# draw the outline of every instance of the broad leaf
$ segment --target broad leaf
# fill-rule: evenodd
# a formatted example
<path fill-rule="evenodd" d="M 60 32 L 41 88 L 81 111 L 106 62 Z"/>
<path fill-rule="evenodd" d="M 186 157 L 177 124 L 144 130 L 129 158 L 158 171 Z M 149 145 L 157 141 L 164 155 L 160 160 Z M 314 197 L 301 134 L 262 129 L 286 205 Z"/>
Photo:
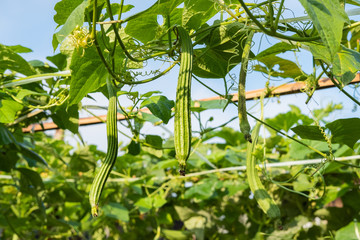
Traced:
<path fill-rule="evenodd" d="M 335 236 L 335 240 L 352 239 L 356 240 L 359 239 L 360 225 L 360 223 L 354 221 L 343 227 L 337 231 Z"/>
<path fill-rule="evenodd" d="M 157 21 L 157 14 L 145 14 L 147 15 L 142 15 L 142 17 L 140 18 L 136 18 L 128 22 L 125 29 L 125 33 L 139 40 L 144 43 L 146 43 L 154 39 L 156 35 L 159 25 Z"/>
<path fill-rule="evenodd" d="M 163 229 L 161 230 L 164 237 L 169 240 L 187 240 L 191 239 L 192 233 L 189 231 L 179 230 L 175 230 Z"/>
<path fill-rule="evenodd" d="M 323 61 L 332 67 L 332 71 L 336 78 L 344 85 L 346 85 L 352 81 L 356 74 L 360 69 L 360 53 L 342 46 L 340 50 L 334 56 L 332 62 L 330 56 L 325 46 L 319 43 L 303 43 L 302 46 L 304 48 L 311 51 L 315 59 L 319 59 Z"/>
<path fill-rule="evenodd" d="M 355 51 L 351 49 L 346 48 L 342 46 L 342 47 L 341 51 L 336 54 L 334 58 L 333 63 L 332 69 L 333 73 L 338 80 L 342 82 L 343 86 L 348 84 L 354 79 L 356 74 L 360 69 L 360 53 Z"/>
<path fill-rule="evenodd" d="M 8 47 L 4 45 L 0 44 L 0 73 L 2 73 L 6 70 L 9 70 L 21 73 L 25 75 L 31 75 L 35 74 L 35 72 L 28 62 L 19 55 L 12 48 L 14 47 Z"/>
<path fill-rule="evenodd" d="M 82 1 L 82 3 L 77 6 L 71 13 L 67 19 L 63 26 L 58 32 L 54 34 L 53 39 L 53 47 L 55 51 L 57 47 L 59 43 L 60 43 L 78 26 L 82 27 L 82 26 L 84 22 L 85 12 L 86 6 L 87 8 L 88 2 L 86 1 Z"/>
<path fill-rule="evenodd" d="M 20 190 L 24 193 L 30 194 L 32 195 L 36 195 L 37 193 L 45 188 L 44 184 L 39 174 L 36 172 L 30 169 L 24 168 L 17 168 L 15 169 L 21 173 L 20 184 Z"/>
<path fill-rule="evenodd" d="M 355 143 L 360 139 L 360 118 L 350 118 L 346 119 L 339 119 L 327 124 L 326 123 L 326 127 L 330 129 L 332 136 L 331 140 L 334 142 L 338 143 L 345 144 L 351 148 L 353 148 Z"/>
<path fill-rule="evenodd" d="M 266 67 L 265 67 L 261 65 L 254 65 L 253 70 L 262 72 L 272 76 L 273 77 L 292 78 L 296 78 L 302 75 L 303 75 L 303 73 L 296 63 L 293 62 L 289 60 L 278 57 L 274 55 L 268 55 L 266 56 L 257 58 L 257 60 L 263 63 Z"/>
<path fill-rule="evenodd" d="M 15 139 L 14 138 L 14 137 L 10 131 L 2 124 L 0 124 L 0 145 L 4 145 L 8 144 L 13 143 Z"/>
<path fill-rule="evenodd" d="M 157 20 L 158 15 L 166 16 L 171 14 L 174 9 L 183 1 L 181 0 L 174 0 L 176 1 L 168 0 L 158 0 L 149 8 L 128 18 L 127 17 L 128 22 L 124 31 L 131 36 L 145 43 L 154 39 L 160 29 L 161 30 Z"/>
<path fill-rule="evenodd" d="M 290 129 L 303 139 L 325 141 L 325 139 L 318 126 L 310 126 L 300 125 Z"/>
<path fill-rule="evenodd" d="M 332 59 L 335 55 L 340 49 L 340 44 L 342 36 L 342 32 L 344 24 L 348 19 L 347 15 L 344 10 L 344 8 L 340 6 L 339 0 L 299 0 L 307 12 L 310 17 L 322 40 L 327 47 L 328 50 Z"/>
<path fill-rule="evenodd" d="M 129 212 L 127 208 L 126 208 L 122 205 L 118 203 L 110 202 L 102 207 L 102 209 L 107 217 L 113 218 L 124 222 L 128 222 L 129 220 Z"/>
<path fill-rule="evenodd" d="M 279 42 L 264 50 L 258 54 L 256 55 L 255 59 L 257 59 L 268 56 L 269 55 L 277 54 L 292 50 L 298 48 L 294 45 L 293 45 L 283 42 Z"/>
<path fill-rule="evenodd" d="M 70 130 L 74 134 L 78 133 L 79 121 L 79 112 L 78 105 L 76 104 L 69 106 L 71 107 L 66 108 L 67 106 L 66 104 L 56 109 L 54 114 L 51 116 L 54 122 L 58 127 L 62 129 L 66 129 Z"/>
<path fill-rule="evenodd" d="M 105 68 L 97 53 L 95 48 L 92 47 L 85 50 L 84 54 L 81 49 L 74 52 L 72 59 L 71 66 L 72 74 L 70 86 L 70 92 L 69 105 L 78 104 L 87 94 L 92 92 L 96 90 L 105 84 L 108 73 Z"/>
<path fill-rule="evenodd" d="M 160 118 L 166 125 L 171 117 L 171 110 L 174 106 L 174 101 L 169 100 L 164 96 L 153 96 L 141 102 L 141 108 L 146 107 L 150 110 L 152 114 L 159 118 Z"/>
<path fill-rule="evenodd" d="M 15 119 L 16 113 L 24 107 L 19 103 L 15 101 L 6 99 L 2 99 L 4 100 L 0 100 L 0 123 L 12 123 Z"/>
<path fill-rule="evenodd" d="M 246 32 L 243 27 L 243 24 L 237 22 L 226 25 L 222 25 L 213 29 L 208 30 L 201 40 L 194 39 L 207 46 L 203 48 L 194 49 L 193 73 L 199 77 L 208 78 L 224 78 L 228 72 L 238 64 L 240 64 L 243 46 L 246 38 Z M 250 57 L 253 57 L 252 52 Z"/>
<path fill-rule="evenodd" d="M 192 102 L 191 112 L 192 111 L 200 112 L 209 109 L 222 109 L 227 105 L 228 101 L 228 100 L 223 99 L 220 99 L 216 100 L 204 101 L 200 101 Z"/>
<path fill-rule="evenodd" d="M 205 23 L 219 11 L 214 8 L 214 2 L 211 0 L 199 0 L 195 1 L 191 0 L 185 0 L 184 3 L 184 9 L 182 19 L 183 26 L 188 29 L 196 29 L 200 27 L 201 25 Z"/>
<path fill-rule="evenodd" d="M 15 52 L 18 53 L 29 53 L 33 51 L 29 48 L 25 47 L 21 45 L 16 45 L 12 46 L 6 46 Z"/>
<path fill-rule="evenodd" d="M 75 9 L 78 6 L 82 3 L 83 3 L 83 0 L 64 0 L 57 2 L 54 8 L 54 9 L 56 12 L 56 14 L 54 16 L 54 20 L 57 24 L 62 25 L 64 25 L 66 21 L 71 14 Z"/>
<path fill-rule="evenodd" d="M 270 119 L 266 119 L 265 122 L 272 126 L 278 128 L 276 129 L 285 130 L 287 133 L 291 127 L 295 125 L 299 121 L 299 117 L 296 113 L 292 112 L 286 112 L 288 113 L 283 113 L 279 114 L 275 117 Z"/>

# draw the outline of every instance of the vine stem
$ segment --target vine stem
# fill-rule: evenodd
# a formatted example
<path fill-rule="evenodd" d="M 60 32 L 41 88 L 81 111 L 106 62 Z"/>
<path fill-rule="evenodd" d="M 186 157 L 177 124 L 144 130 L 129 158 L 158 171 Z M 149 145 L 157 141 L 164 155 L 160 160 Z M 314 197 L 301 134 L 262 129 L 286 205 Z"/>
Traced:
<path fill-rule="evenodd" d="M 304 38 L 284 35 L 277 32 L 276 31 L 274 32 L 270 30 L 269 30 L 262 25 L 251 12 L 249 8 L 247 8 L 247 7 L 243 0 L 238 0 L 242 7 L 249 17 L 261 31 L 270 36 L 277 37 L 283 39 L 296 41 L 301 42 L 307 42 L 316 40 L 320 39 L 320 36 L 310 37 Z"/>

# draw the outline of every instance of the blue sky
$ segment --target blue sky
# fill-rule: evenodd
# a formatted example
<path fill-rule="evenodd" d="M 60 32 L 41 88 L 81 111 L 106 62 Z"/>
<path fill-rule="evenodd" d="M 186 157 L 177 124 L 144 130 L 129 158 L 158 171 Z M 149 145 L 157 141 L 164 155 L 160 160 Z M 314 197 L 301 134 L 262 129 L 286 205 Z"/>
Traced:
<path fill-rule="evenodd" d="M 52 36 L 56 31 L 56 23 L 52 20 L 55 13 L 54 8 L 57 1 L 41 0 L 0 0 L 0 43 L 6 45 L 15 45 L 19 44 L 31 48 L 34 52 L 23 54 L 23 57 L 28 60 L 32 60 L 36 59 L 46 61 L 46 56 L 52 56 L 54 52 L 51 44 Z M 347 99 L 336 89 L 318 91 L 314 96 L 314 100 L 307 107 L 304 102 L 306 98 L 306 94 L 296 94 L 289 96 L 280 97 L 280 105 L 275 99 L 270 101 L 267 106 L 265 114 L 269 117 L 274 116 L 280 112 L 285 112 L 289 110 L 288 104 L 293 104 L 297 105 L 302 109 L 304 113 L 308 113 L 310 109 L 314 109 L 326 106 L 329 102 L 334 101 L 338 103 L 343 101 L 345 109 L 341 112 L 335 114 L 334 118 L 355 116 L 351 111 L 353 107 L 352 102 Z M 167 97 L 174 100 L 175 94 L 177 74 L 177 70 L 173 70 L 172 72 L 159 80 L 136 88 L 136 90 L 143 92 L 161 88 L 160 89 Z M 105 124 L 81 127 L 81 133 L 85 141 L 94 144 L 99 145 L 100 149 L 105 150 L 106 146 Z M 226 112 L 218 111 L 210 111 L 203 116 L 205 120 L 212 115 L 215 117 L 214 125 L 218 125 L 222 123 L 236 115 L 236 109 L 229 107 Z M 247 88 L 249 90 L 254 89 L 263 88 L 266 80 L 261 74 L 255 73 L 250 73 Z M 198 99 L 215 96 L 214 94 L 205 89 L 194 81 L 192 93 L 193 99 Z M 305 69 L 310 69 L 311 59 L 310 54 L 305 53 L 298 59 Z M 211 79 L 205 81 L 212 87 L 222 90 L 222 80 L 217 80 Z M 297 1 L 289 1 L 294 5 L 290 6 L 297 11 L 299 17 L 305 14 Z M 139 11 L 156 1 L 146 1 L 147 4 L 137 5 L 140 1 L 136 1 L 137 8 L 134 11 Z M 98 99 L 97 104 L 106 106 L 106 99 L 100 95 L 95 95 Z M 151 125 L 145 127 L 144 131 L 147 133 L 157 133 Z M 237 129 L 238 124 L 235 120 L 230 126 Z M 263 47 L 270 46 L 264 38 Z M 254 101 L 249 101 L 248 106 L 254 105 Z M 276 85 L 280 83 L 271 81 L 271 85 Z M 233 71 L 238 75 L 238 67 Z M 171 130 L 172 122 L 167 126 Z M 258 49 L 256 45 L 254 49 Z M 255 109 L 255 113 L 259 112 Z"/>

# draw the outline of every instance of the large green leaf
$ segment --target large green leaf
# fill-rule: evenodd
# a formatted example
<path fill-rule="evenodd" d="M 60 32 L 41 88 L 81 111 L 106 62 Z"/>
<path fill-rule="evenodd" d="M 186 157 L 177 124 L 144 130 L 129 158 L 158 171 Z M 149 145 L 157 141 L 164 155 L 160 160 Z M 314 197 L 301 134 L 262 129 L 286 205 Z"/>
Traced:
<path fill-rule="evenodd" d="M 184 3 L 184 9 L 182 17 L 182 22 L 184 27 L 190 30 L 191 29 L 198 29 L 201 25 L 205 23 L 219 11 L 214 7 L 214 1 L 210 0 L 199 0 L 195 1 L 191 0 L 185 0 Z"/>
<path fill-rule="evenodd" d="M 196 102 L 196 106 L 194 101 L 192 104 L 191 111 L 201 112 L 202 111 L 209 109 L 224 109 L 224 107 L 228 104 L 228 100 L 224 99 L 220 99 L 216 100 L 204 101 Z"/>
<path fill-rule="evenodd" d="M 360 69 L 360 53 L 342 46 L 340 50 L 336 53 L 332 60 L 330 55 L 327 50 L 325 46 L 319 43 L 303 43 L 302 46 L 305 49 L 310 50 L 313 55 L 315 59 L 319 59 L 323 61 L 332 67 L 332 71 L 335 76 L 342 84 L 346 85 L 352 81 L 356 74 Z"/>
<path fill-rule="evenodd" d="M 73 11 L 82 3 L 83 3 L 83 0 L 63 0 L 58 2 L 57 2 L 54 8 L 54 9 L 56 12 L 56 14 L 54 16 L 54 21 L 59 25 L 64 25 L 66 21 Z"/>
<path fill-rule="evenodd" d="M 2 124 L 0 122 L 0 145 L 4 145 L 8 144 L 13 143 L 15 139 L 14 138 L 14 137 L 10 131 Z"/>
<path fill-rule="evenodd" d="M 297 123 L 300 121 L 298 114 L 295 113 L 291 111 L 292 112 L 283 113 L 276 115 L 276 117 L 270 119 L 266 119 L 265 122 L 274 127 L 281 130 L 285 130 L 286 132 L 290 131 L 288 130 Z"/>
<path fill-rule="evenodd" d="M 335 55 L 340 49 L 340 44 L 342 36 L 342 32 L 344 24 L 348 19 L 347 15 L 344 10 L 344 8 L 340 6 L 339 0 L 299 0 L 307 12 L 310 17 L 322 40 L 327 47 L 328 50 L 332 59 Z"/>
<path fill-rule="evenodd" d="M 343 239 L 352 240 L 358 240 L 360 235 L 359 233 L 360 231 L 360 223 L 354 221 L 343 227 L 337 231 L 335 236 L 335 240 L 345 240 Z"/>
<path fill-rule="evenodd" d="M 203 48 L 194 49 L 193 73 L 199 77 L 208 78 L 224 78 L 229 71 L 238 64 L 240 63 L 242 54 L 243 44 L 245 42 L 246 34 L 243 24 L 237 22 L 226 25 L 222 25 L 211 30 L 206 31 L 206 34 L 202 36 L 200 40 L 194 39 L 207 46 Z M 250 57 L 253 57 L 252 52 Z"/>
<path fill-rule="evenodd" d="M 338 143 L 345 144 L 351 148 L 353 148 L 355 143 L 360 139 L 360 118 L 350 118 L 346 119 L 339 119 L 327 124 L 326 123 L 326 127 L 330 129 L 332 136 L 331 140 L 334 142 Z"/>
<path fill-rule="evenodd" d="M 53 47 L 55 51 L 57 47 L 59 43 L 60 43 L 74 30 L 76 26 L 78 26 L 82 27 L 82 26 L 84 22 L 85 10 L 88 4 L 88 0 L 85 0 L 74 9 L 68 17 L 62 28 L 56 33 L 54 34 L 53 39 Z"/>
<path fill-rule="evenodd" d="M 157 21 L 157 14 L 147 14 L 145 15 L 144 15 L 140 18 L 136 18 L 128 22 L 125 29 L 125 33 L 141 41 L 141 42 L 146 43 L 154 39 L 156 35 L 159 25 Z"/>
<path fill-rule="evenodd" d="M 171 240 L 187 240 L 191 239 L 192 235 L 193 234 L 189 231 L 180 230 L 176 230 L 162 229 L 162 233 L 166 239 Z"/>
<path fill-rule="evenodd" d="M 107 217 L 113 218 L 124 222 L 128 222 L 129 220 L 129 212 L 127 208 L 126 208 L 122 205 L 118 203 L 110 202 L 102 207 L 102 209 Z"/>
<path fill-rule="evenodd" d="M 292 78 L 296 78 L 302 75 L 303 75 L 303 73 L 297 64 L 289 60 L 281 58 L 277 56 L 273 55 L 265 55 L 267 56 L 257 58 L 258 61 L 264 63 L 265 67 L 261 65 L 254 65 L 253 70 L 262 72 L 270 75 L 273 77 Z"/>
<path fill-rule="evenodd" d="M 54 114 L 51 116 L 54 122 L 58 127 L 62 129 L 66 129 L 70 130 L 74 134 L 78 133 L 79 121 L 79 112 L 78 105 L 74 104 L 67 108 L 67 105 L 64 105 L 56 109 Z"/>
<path fill-rule="evenodd" d="M 174 0 L 176 1 L 168 0 L 158 0 L 149 8 L 128 18 L 128 22 L 125 28 L 125 32 L 131 36 L 145 43 L 154 39 L 157 35 L 158 31 L 162 30 L 161 29 L 157 21 L 158 14 L 165 17 L 168 15 L 172 15 L 172 11 L 183 1 L 181 0 Z M 171 24 L 175 24 L 172 21 Z"/>
<path fill-rule="evenodd" d="M 144 107 L 148 107 L 152 114 L 161 119 L 166 125 L 171 117 L 171 110 L 174 106 L 174 101 L 169 100 L 164 96 L 153 96 L 141 102 L 141 108 Z"/>
<path fill-rule="evenodd" d="M 16 113 L 24 107 L 19 103 L 15 101 L 6 99 L 2 99 L 4 100 L 0 100 L 0 123 L 12 123 L 15 119 Z"/>
<path fill-rule="evenodd" d="M 93 47 L 86 49 L 84 53 L 82 49 L 80 49 L 74 52 L 72 59 L 71 66 L 72 74 L 70 86 L 70 93 L 69 105 L 78 104 L 87 94 L 96 90 L 105 84 L 108 73 L 102 62 L 98 56 L 96 49 Z"/>
<path fill-rule="evenodd" d="M 13 47 L 10 47 L 0 44 L 0 73 L 2 73 L 6 70 L 10 70 L 21 73 L 25 75 L 30 75 L 35 74 L 35 73 L 34 69 L 30 66 L 30 64 L 13 50 Z"/>
<path fill-rule="evenodd" d="M 346 85 L 351 82 L 354 78 L 356 74 L 360 69 L 360 53 L 342 46 L 342 50 L 337 53 L 336 54 L 332 63 L 333 64 L 332 69 L 333 73 L 337 79 L 337 80 L 341 81 L 344 85 Z"/>
<path fill-rule="evenodd" d="M 325 139 L 318 126 L 311 126 L 299 125 L 290 129 L 303 139 L 325 141 Z"/>
<path fill-rule="evenodd" d="M 255 59 L 258 59 L 266 56 L 276 54 L 274 55 L 281 53 L 295 49 L 296 49 L 296 46 L 294 45 L 283 42 L 279 42 L 264 50 L 258 54 L 256 55 Z"/>
<path fill-rule="evenodd" d="M 30 169 L 26 168 L 17 168 L 15 169 L 21 173 L 20 184 L 20 189 L 22 192 L 34 195 L 38 194 L 37 193 L 45 188 L 44 184 L 39 174 L 36 172 Z"/>

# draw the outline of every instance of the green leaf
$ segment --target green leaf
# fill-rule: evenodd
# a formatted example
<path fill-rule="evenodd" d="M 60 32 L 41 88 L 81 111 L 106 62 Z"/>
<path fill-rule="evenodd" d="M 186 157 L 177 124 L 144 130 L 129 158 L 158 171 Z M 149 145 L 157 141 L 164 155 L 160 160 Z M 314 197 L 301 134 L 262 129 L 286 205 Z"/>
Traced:
<path fill-rule="evenodd" d="M 337 80 L 341 81 L 343 85 L 347 85 L 348 84 L 354 79 L 356 74 L 360 69 L 360 53 L 342 46 L 342 50 L 337 53 L 336 54 L 332 63 L 332 70 Z"/>
<path fill-rule="evenodd" d="M 62 25 L 64 25 L 66 21 L 74 10 L 78 6 L 82 3 L 83 3 L 83 0 L 63 0 L 58 2 L 57 2 L 54 8 L 54 9 L 56 12 L 56 14 L 54 16 L 54 20 L 57 24 Z"/>
<path fill-rule="evenodd" d="M 192 103 L 191 111 L 201 112 L 208 109 L 224 109 L 224 107 L 228 104 L 228 100 L 224 99 L 219 99 L 217 100 L 204 101 L 200 101 L 192 102 Z"/>
<path fill-rule="evenodd" d="M 12 143 L 14 143 L 14 137 L 10 131 L 2 124 L 0 124 L 0 146 L 2 145 L 6 145 Z"/>
<path fill-rule="evenodd" d="M 107 217 L 113 218 L 124 222 L 128 222 L 129 220 L 129 212 L 127 208 L 126 208 L 122 205 L 118 203 L 110 202 L 102 207 L 102 209 Z"/>
<path fill-rule="evenodd" d="M 12 123 L 15 119 L 16 113 L 22 109 L 23 107 L 21 104 L 12 100 L 3 99 L 5 100 L 0 100 L 0 123 Z"/>
<path fill-rule="evenodd" d="M 291 127 L 297 123 L 298 123 L 299 119 L 298 114 L 295 113 L 291 111 L 292 112 L 283 113 L 276 115 L 276 117 L 270 119 L 266 119 L 265 122 L 274 127 L 281 130 L 285 130 L 287 133 Z"/>
<path fill-rule="evenodd" d="M 6 71 L 4 70 L 9 70 L 21 73 L 25 75 L 31 75 L 35 74 L 35 72 L 28 62 L 19 55 L 13 50 L 12 51 L 12 47 L 8 47 L 4 45 L 0 44 L 0 73 L 2 73 Z"/>
<path fill-rule="evenodd" d="M 29 48 L 25 47 L 21 45 L 16 45 L 12 46 L 6 46 L 9 48 L 13 51 L 17 53 L 27 53 L 34 52 Z"/>
<path fill-rule="evenodd" d="M 65 70 L 65 69 L 67 65 L 67 59 L 66 55 L 62 54 L 63 53 L 59 53 L 53 56 L 49 56 L 45 58 L 47 59 L 53 63 L 54 63 L 56 67 L 60 70 Z"/>
<path fill-rule="evenodd" d="M 137 201 L 134 205 L 140 208 L 139 209 L 139 210 L 141 213 L 145 213 L 151 210 L 152 209 L 153 199 L 149 197 L 144 197 L 146 198 L 142 198 Z"/>
<path fill-rule="evenodd" d="M 290 50 L 296 49 L 296 46 L 294 45 L 283 42 L 279 42 L 264 50 L 258 54 L 256 55 L 255 59 L 257 59 L 268 56 L 269 55 L 275 55 L 281 53 L 283 53 Z"/>
<path fill-rule="evenodd" d="M 247 185 L 244 181 L 243 183 L 238 181 L 226 180 L 228 181 L 224 181 L 223 185 L 228 191 L 228 196 L 230 197 L 240 192 L 249 188 L 248 183 Z"/>
<path fill-rule="evenodd" d="M 262 72 L 271 75 L 272 77 L 293 78 L 293 79 L 302 75 L 303 75 L 302 71 L 301 70 L 297 65 L 297 64 L 289 60 L 278 57 L 274 55 L 269 55 L 259 58 L 257 58 L 258 61 L 263 63 L 266 67 L 264 67 L 260 65 L 254 65 L 253 70 Z"/>
<path fill-rule="evenodd" d="M 184 198 L 187 199 L 192 199 L 196 201 L 200 201 L 212 198 L 213 195 L 216 189 L 218 189 L 222 186 L 222 182 L 216 180 L 218 179 L 214 178 L 207 178 L 196 184 L 187 190 L 185 191 Z"/>
<path fill-rule="evenodd" d="M 322 60 L 329 65 L 332 66 L 332 71 L 337 80 L 338 80 L 344 85 L 346 85 L 352 81 L 356 74 L 360 69 L 360 53 L 348 48 L 342 46 L 332 59 L 325 46 L 319 43 L 311 42 L 313 43 L 303 43 L 301 47 L 312 52 L 315 59 L 319 59 Z"/>
<path fill-rule="evenodd" d="M 344 8 L 340 6 L 339 0 L 299 0 L 307 12 L 310 17 L 322 40 L 327 47 L 331 57 L 331 60 L 340 49 L 340 45 L 344 23 L 349 20 L 346 13 L 345 14 Z"/>
<path fill-rule="evenodd" d="M 44 158 L 42 157 L 38 154 L 32 150 L 28 148 L 28 147 L 21 143 L 17 143 L 17 144 L 20 148 L 20 152 L 26 160 L 28 162 L 29 166 L 35 166 L 37 165 L 33 163 L 40 163 L 44 165 L 44 166 L 48 166 L 48 165 Z"/>
<path fill-rule="evenodd" d="M 18 151 L 15 144 L 8 144 L 10 145 L 5 145 L 1 146 L 0 151 L 1 160 L 0 161 L 0 171 L 10 172 L 15 166 L 17 162 L 19 159 Z"/>
<path fill-rule="evenodd" d="M 148 152 L 153 155 L 159 158 L 161 158 L 163 153 L 162 146 L 162 141 L 163 141 L 161 137 L 157 135 L 146 135 L 145 140 L 146 145 L 143 145 L 142 148 L 143 150 Z"/>
<path fill-rule="evenodd" d="M 166 125 L 171 117 L 171 110 L 174 106 L 174 101 L 170 100 L 169 100 L 164 96 L 153 96 L 141 102 L 141 108 L 146 107 L 150 110 L 152 114 L 159 118 L 160 118 Z"/>
<path fill-rule="evenodd" d="M 303 139 L 325 141 L 325 139 L 318 126 L 311 126 L 299 125 L 290 129 Z"/>
<path fill-rule="evenodd" d="M 196 212 L 193 210 L 187 207 L 176 206 L 176 204 L 174 207 L 181 221 L 183 221 L 183 222 L 187 220 L 193 216 L 196 216 Z"/>
<path fill-rule="evenodd" d="M 70 86 L 70 92 L 69 105 L 78 104 L 87 94 L 92 92 L 96 90 L 102 86 L 106 83 L 106 78 L 108 77 L 108 73 L 105 68 L 99 57 L 94 47 L 85 50 L 85 52 L 83 55 L 82 49 L 75 51 L 72 58 L 71 66 L 72 74 Z"/>
<path fill-rule="evenodd" d="M 82 27 L 84 22 L 85 10 L 88 4 L 88 1 L 82 1 L 82 3 L 77 6 L 76 7 L 71 13 L 66 20 L 66 21 L 63 26 L 58 32 L 54 34 L 53 39 L 53 47 L 55 51 L 57 47 L 59 43 L 60 43 L 74 30 L 76 26 L 78 26 Z"/>
<path fill-rule="evenodd" d="M 334 142 L 338 143 L 345 144 L 351 148 L 353 149 L 354 145 L 360 138 L 360 118 L 349 118 L 347 119 L 339 119 L 334 121 L 327 124 L 326 123 L 326 127 L 330 129 L 332 136 L 331 140 Z"/>
<path fill-rule="evenodd" d="M 176 230 L 162 229 L 161 231 L 164 237 L 169 240 L 189 240 L 191 238 L 192 234 L 190 231 L 182 230 Z"/>
<path fill-rule="evenodd" d="M 128 22 L 125 28 L 125 32 L 131 36 L 139 40 L 144 43 L 146 43 L 154 39 L 156 35 L 158 27 L 159 27 L 157 20 L 157 14 L 145 14 L 147 15 L 142 15 L 142 17 L 140 18 L 136 18 Z"/>
<path fill-rule="evenodd" d="M 194 49 L 194 54 L 193 73 L 199 77 L 208 78 L 224 78 L 229 71 L 239 63 L 241 60 L 243 45 L 238 43 L 245 43 L 246 32 L 242 23 L 235 22 L 230 24 L 224 25 L 217 27 L 211 31 L 209 30 L 206 32 L 207 36 L 199 42 L 207 45 L 203 48 Z M 252 52 L 250 57 L 253 56 Z"/>
<path fill-rule="evenodd" d="M 184 8 L 182 18 L 182 22 L 184 27 L 190 30 L 193 29 L 198 29 L 201 25 L 205 23 L 218 12 L 218 10 L 214 8 L 214 2 L 211 0 L 199 0 L 195 1 L 191 0 L 185 0 L 184 3 Z"/>
<path fill-rule="evenodd" d="M 78 133 L 79 123 L 79 108 L 77 104 L 72 105 L 69 107 L 66 106 L 66 104 L 62 106 L 58 108 L 57 108 L 51 116 L 54 122 L 59 128 L 64 129 L 70 130 L 72 133 L 76 134 Z"/>
<path fill-rule="evenodd" d="M 154 196 L 153 199 L 153 207 L 156 208 L 160 208 L 165 204 L 168 202 L 166 200 L 164 194 L 158 194 Z"/>
<path fill-rule="evenodd" d="M 343 227 L 337 231 L 335 236 L 335 240 L 345 240 L 343 239 L 350 240 L 358 240 L 359 238 L 360 227 L 360 223 L 354 221 Z"/>
<path fill-rule="evenodd" d="M 15 169 L 21 173 L 20 184 L 20 189 L 23 193 L 27 193 L 32 195 L 36 195 L 38 191 L 44 190 L 45 187 L 39 174 L 36 172 L 30 169 L 24 168 L 17 168 Z"/>

